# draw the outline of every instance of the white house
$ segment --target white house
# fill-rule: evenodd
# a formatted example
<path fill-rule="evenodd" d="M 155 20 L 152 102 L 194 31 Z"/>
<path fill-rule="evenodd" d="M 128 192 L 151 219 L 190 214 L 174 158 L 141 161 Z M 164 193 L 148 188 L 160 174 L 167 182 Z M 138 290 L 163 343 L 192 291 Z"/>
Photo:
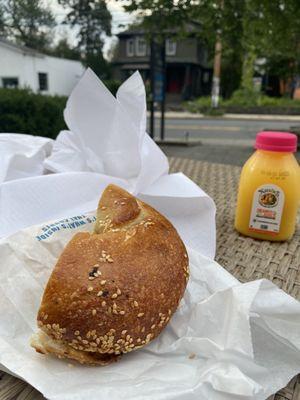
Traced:
<path fill-rule="evenodd" d="M 4 39 L 0 39 L 0 87 L 13 88 L 20 88 L 29 87 L 32 91 L 52 95 L 63 95 L 68 96 L 82 75 L 85 69 L 81 62 L 67 59 L 54 57 L 43 54 L 35 50 L 22 46 L 14 44 Z"/>

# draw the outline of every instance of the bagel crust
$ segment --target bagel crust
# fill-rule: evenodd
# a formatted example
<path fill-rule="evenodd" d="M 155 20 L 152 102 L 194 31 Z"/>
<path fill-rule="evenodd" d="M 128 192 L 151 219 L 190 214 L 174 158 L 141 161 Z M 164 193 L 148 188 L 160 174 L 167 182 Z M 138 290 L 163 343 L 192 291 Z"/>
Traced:
<path fill-rule="evenodd" d="M 99 203 L 94 233 L 77 233 L 69 242 L 59 258 L 46 286 L 37 318 L 40 331 L 32 337 L 31 345 L 40 353 L 51 353 L 61 357 L 70 358 L 86 364 L 106 364 L 116 360 L 121 355 L 143 347 L 159 335 L 176 310 L 185 290 L 189 274 L 188 269 L 188 257 L 185 247 L 176 230 L 168 220 L 151 207 L 115 185 L 109 185 L 104 191 Z"/>

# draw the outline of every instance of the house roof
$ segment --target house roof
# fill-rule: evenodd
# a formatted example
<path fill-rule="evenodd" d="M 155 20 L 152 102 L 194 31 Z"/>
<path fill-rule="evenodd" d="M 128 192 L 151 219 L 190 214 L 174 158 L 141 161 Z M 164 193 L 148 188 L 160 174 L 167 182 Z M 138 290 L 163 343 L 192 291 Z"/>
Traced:
<path fill-rule="evenodd" d="M 136 26 L 132 26 L 125 30 L 117 34 L 118 37 L 124 37 L 134 35 L 143 35 L 147 32 L 146 31 L 141 25 L 134 25 Z M 185 30 L 187 33 L 191 33 L 199 31 L 200 28 L 201 30 L 201 26 L 199 23 L 195 22 L 188 22 L 186 23 L 185 24 Z M 174 27 L 176 28 L 170 28 L 165 30 L 165 33 L 169 33 L 170 34 L 175 33 L 179 31 L 179 28 Z"/>
<path fill-rule="evenodd" d="M 27 54 L 32 56 L 42 58 L 46 56 L 36 50 L 22 45 L 16 44 L 2 37 L 0 37 L 0 46 L 8 47 L 15 51 L 20 52 L 24 54 Z"/>

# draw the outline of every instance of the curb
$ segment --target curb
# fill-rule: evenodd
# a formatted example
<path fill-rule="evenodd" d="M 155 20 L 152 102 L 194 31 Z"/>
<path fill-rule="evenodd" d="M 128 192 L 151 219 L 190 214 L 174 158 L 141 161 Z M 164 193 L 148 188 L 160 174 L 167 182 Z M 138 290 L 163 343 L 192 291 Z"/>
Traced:
<path fill-rule="evenodd" d="M 221 116 L 207 116 L 203 114 L 184 112 L 178 112 L 167 111 L 165 114 L 165 118 L 174 119 L 213 119 L 213 120 L 217 119 L 222 120 L 222 119 L 235 120 L 261 120 L 282 121 L 295 121 L 300 123 L 300 115 L 277 115 L 255 114 L 225 114 Z M 160 112 L 154 112 L 155 118 L 160 119 Z M 151 113 L 147 112 L 147 116 L 149 117 Z"/>
<path fill-rule="evenodd" d="M 203 138 L 199 139 L 195 138 L 190 138 L 189 140 L 185 140 L 178 138 L 174 138 L 170 137 L 162 141 L 159 139 L 155 139 L 155 143 L 159 145 L 183 146 L 187 147 L 203 145 L 220 146 L 220 147 L 225 146 L 239 147 L 248 148 L 253 148 L 254 143 L 254 139 L 225 139 L 221 142 L 219 138 Z"/>

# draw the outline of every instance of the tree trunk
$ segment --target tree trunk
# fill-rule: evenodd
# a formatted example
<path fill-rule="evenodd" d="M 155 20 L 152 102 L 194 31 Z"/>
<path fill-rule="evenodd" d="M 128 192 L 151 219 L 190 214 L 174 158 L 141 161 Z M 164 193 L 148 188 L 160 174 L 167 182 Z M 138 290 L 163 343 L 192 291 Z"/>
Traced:
<path fill-rule="evenodd" d="M 217 108 L 219 104 L 220 86 L 221 61 L 222 51 L 222 45 L 220 36 L 218 33 L 215 45 L 214 66 L 213 72 L 212 91 L 212 95 L 211 99 L 213 108 Z"/>

